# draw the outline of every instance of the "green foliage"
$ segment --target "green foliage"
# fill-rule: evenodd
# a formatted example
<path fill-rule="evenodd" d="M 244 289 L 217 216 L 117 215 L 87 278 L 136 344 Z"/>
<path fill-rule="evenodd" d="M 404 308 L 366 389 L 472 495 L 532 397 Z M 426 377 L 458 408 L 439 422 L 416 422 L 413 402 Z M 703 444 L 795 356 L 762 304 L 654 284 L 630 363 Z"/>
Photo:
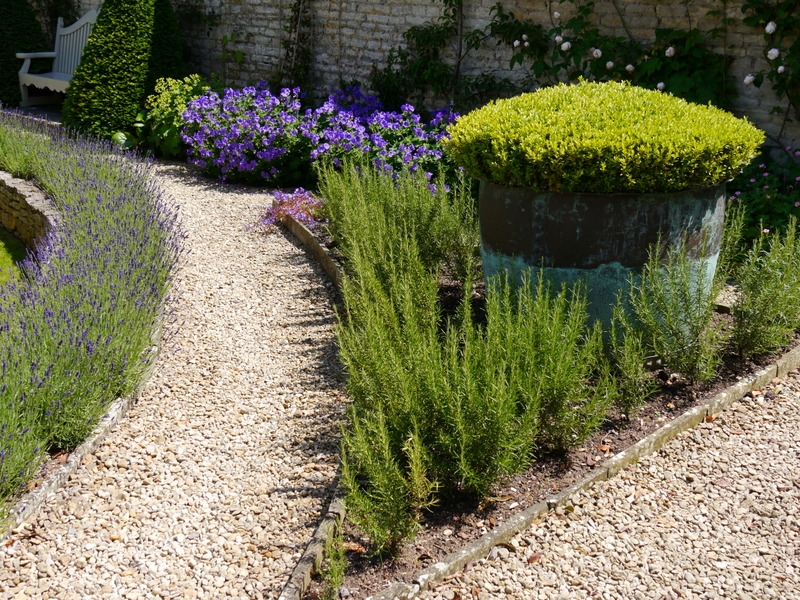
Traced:
<path fill-rule="evenodd" d="M 800 13 L 797 6 L 797 0 L 746 0 L 742 5 L 743 21 L 746 25 L 759 28 L 764 32 L 764 55 L 767 59 L 768 67 L 752 74 L 754 86 L 760 87 L 766 78 L 779 98 L 787 98 L 787 107 L 774 107 L 773 110 L 783 114 L 787 120 L 792 116 L 796 119 L 800 118 Z"/>
<path fill-rule="evenodd" d="M 657 385 L 645 367 L 646 351 L 642 332 L 637 326 L 624 302 L 624 298 L 620 297 L 618 302 L 613 311 L 610 336 L 610 352 L 618 382 L 619 393 L 616 403 L 626 416 L 630 416 L 647 401 L 650 396 L 656 391 Z"/>
<path fill-rule="evenodd" d="M 395 182 L 391 175 L 349 166 L 342 170 L 321 169 L 321 188 L 331 225 L 349 267 L 343 286 L 346 319 L 338 327 L 340 355 L 348 375 L 348 391 L 353 400 L 349 413 L 350 425 L 343 434 L 343 471 L 350 517 L 370 536 L 375 552 L 395 553 L 403 540 L 415 533 L 422 511 L 443 497 L 465 494 L 474 497 L 486 495 L 500 476 L 525 469 L 535 448 L 562 450 L 583 439 L 601 422 L 616 393 L 603 355 L 600 328 L 587 331 L 585 295 L 564 290 L 553 295 L 542 278 L 533 293 L 530 275 L 519 289 L 504 277 L 488 282 L 486 325 L 474 324 L 471 293 L 465 292 L 454 315 L 443 317 L 438 301 L 439 273 L 446 261 L 460 266 L 464 290 L 471 290 L 475 271 L 475 206 L 465 186 L 448 195 L 440 184 L 431 193 L 423 174 L 401 174 Z"/>
<path fill-rule="evenodd" d="M 325 561 L 321 569 L 324 590 L 320 600 L 339 600 L 339 590 L 344 582 L 345 573 L 347 565 L 347 559 L 345 553 L 344 542 L 342 538 L 341 531 L 337 529 L 336 534 L 331 536 L 326 540 L 324 550 Z"/>
<path fill-rule="evenodd" d="M 483 28 L 463 31 L 464 11 L 463 0 L 442 0 L 443 12 L 437 21 L 411 27 L 403 35 L 405 46 L 390 49 L 385 67 L 380 69 L 373 65 L 369 83 L 387 110 L 397 110 L 410 99 L 418 106 L 423 106 L 427 97 L 431 94 L 462 107 L 477 107 L 489 99 L 511 94 L 515 88 L 508 79 L 489 73 L 464 75 L 461 68 L 469 53 L 486 46 L 491 39 L 511 44 L 526 25 L 511 13 L 506 13 L 499 2 L 492 7 L 490 22 Z M 528 43 L 545 44 L 540 32 Z M 445 56 L 450 48 L 455 48 L 455 60 L 446 60 Z"/>
<path fill-rule="evenodd" d="M 182 45 L 177 29 L 177 25 L 168 0 L 106 0 L 103 6 L 67 93 L 63 109 L 63 123 L 68 126 L 106 138 L 126 129 L 135 122 L 145 100 L 156 80 L 161 77 L 179 78 L 185 75 L 182 59 Z"/>
<path fill-rule="evenodd" d="M 705 44 L 703 33 L 696 29 L 685 31 L 670 29 L 657 29 L 655 41 L 648 50 L 645 59 L 638 62 L 631 78 L 635 85 L 655 89 L 661 84 L 664 90 L 688 101 L 700 104 L 710 104 L 727 109 L 737 94 L 733 79 L 726 73 L 733 57 L 713 53 Z"/>
<path fill-rule="evenodd" d="M 727 189 L 733 191 L 732 197 L 742 202 L 746 207 L 744 237 L 751 241 L 759 236 L 762 229 L 781 230 L 786 228 L 790 218 L 800 219 L 800 151 L 786 145 L 786 147 L 763 152 L 758 156 L 737 176 L 728 184 Z"/>
<path fill-rule="evenodd" d="M 438 100 L 446 99 L 463 112 L 494 98 L 504 97 L 527 90 L 586 79 L 591 81 L 628 80 L 639 86 L 663 90 L 692 102 L 728 107 L 736 96 L 736 88 L 726 73 L 731 57 L 714 53 L 707 47 L 704 35 L 689 24 L 689 31 L 655 28 L 655 40 L 646 44 L 634 41 L 626 25 L 623 13 L 619 14 L 628 37 L 604 35 L 596 24 L 593 1 L 559 0 L 558 4 L 571 3 L 570 16 L 563 21 L 557 11 L 552 14 L 552 27 L 545 32 L 542 26 L 505 11 L 499 2 L 492 7 L 488 25 L 468 32 L 463 29 L 463 0 L 443 0 L 443 13 L 437 21 L 409 28 L 404 34 L 405 47 L 391 48 L 384 69 L 373 68 L 370 83 L 385 105 L 395 108 L 410 98 L 419 106 L 432 95 Z M 516 83 L 491 71 L 463 76 L 462 71 L 471 52 L 487 46 L 491 42 L 507 45 L 511 53 L 509 67 L 527 66 L 530 74 Z M 722 28 L 710 32 L 712 36 L 721 35 Z M 450 58 L 452 48 L 456 57 Z"/>
<path fill-rule="evenodd" d="M 186 146 L 181 139 L 180 133 L 184 125 L 183 114 L 189 102 L 209 91 L 210 87 L 204 78 L 196 73 L 181 80 L 166 78 L 157 80 L 154 93 L 147 98 L 144 111 L 138 114 L 136 120 L 133 124 L 134 132 L 118 132 L 112 137 L 116 143 L 127 148 L 135 146 L 152 151 L 157 155 L 169 158 L 185 156 Z"/>
<path fill-rule="evenodd" d="M 472 176 L 502 185 L 523 186 L 542 191 L 611 193 L 618 192 L 668 192 L 715 185 L 732 177 L 753 157 L 765 135 L 748 122 L 713 107 L 692 104 L 667 94 L 615 82 L 596 83 L 584 81 L 576 85 L 561 85 L 491 103 L 462 117 L 448 129 L 452 139 L 443 141 L 444 149 Z"/>
<path fill-rule="evenodd" d="M 284 52 L 279 68 L 270 81 L 270 88 L 279 89 L 283 87 L 308 87 L 312 58 L 312 41 L 311 18 L 307 0 L 293 0 L 289 21 L 283 28 L 286 35 L 281 42 L 281 46 Z"/>
<path fill-rule="evenodd" d="M 52 50 L 52 46 L 47 43 L 44 33 L 36 18 L 35 14 L 27 0 L 0 0 L 0 63 L 0 104 L 15 107 L 19 105 L 20 99 L 18 72 L 22 65 L 22 61 L 14 56 L 19 52 L 38 52 Z M 42 61 L 37 64 L 32 64 L 31 72 L 42 72 L 50 61 Z"/>
<path fill-rule="evenodd" d="M 689 259 L 686 243 L 667 249 L 663 266 L 660 257 L 665 251 L 657 247 L 651 248 L 649 260 L 643 269 L 639 281 L 632 282 L 629 300 L 642 333 L 645 347 L 663 360 L 668 368 L 696 381 L 708 381 L 714 377 L 720 361 L 721 347 L 725 337 L 713 318 L 716 306 L 715 301 L 719 288 L 710 281 L 707 271 L 708 263 L 706 259 L 694 260 Z"/>
<path fill-rule="evenodd" d="M 603 356 L 602 326 L 587 327 L 586 295 L 579 285 L 553 293 L 545 277 L 539 272 L 533 288 L 530 274 L 524 275 L 520 287 L 490 282 L 487 291 L 488 323 L 484 337 L 485 355 L 480 358 L 490 364 L 511 365 L 515 368 L 499 372 L 497 381 L 509 386 L 517 403 L 523 400 L 523 418 L 530 420 L 534 418 L 529 412 L 538 409 L 539 432 L 525 431 L 526 435 L 535 436 L 535 444 L 542 449 L 563 452 L 586 439 L 602 422 L 617 393 L 609 373 L 609 367 Z M 528 466 L 523 455 L 521 464 L 514 464 L 516 470 Z"/>
<path fill-rule="evenodd" d="M 764 230 L 753 242 L 743 261 L 735 270 L 733 275 L 738 288 L 737 298 L 732 308 L 734 318 L 733 341 L 739 353 L 744 357 L 758 356 L 774 352 L 788 344 L 794 332 L 800 325 L 800 244 L 797 240 L 797 221 L 791 217 L 784 232 Z"/>
<path fill-rule="evenodd" d="M 147 79 L 145 83 L 145 95 L 148 96 L 156 92 L 156 85 L 158 80 L 163 78 L 180 79 L 189 74 L 183 57 L 185 49 L 183 39 L 180 33 L 178 21 L 170 0 L 155 0 L 154 4 L 152 40 L 149 61 Z"/>
<path fill-rule="evenodd" d="M 25 259 L 26 255 L 26 247 L 22 241 L 0 225 L 0 284 L 4 283 L 10 279 L 15 278 L 19 275 L 19 268 L 17 264 Z"/>

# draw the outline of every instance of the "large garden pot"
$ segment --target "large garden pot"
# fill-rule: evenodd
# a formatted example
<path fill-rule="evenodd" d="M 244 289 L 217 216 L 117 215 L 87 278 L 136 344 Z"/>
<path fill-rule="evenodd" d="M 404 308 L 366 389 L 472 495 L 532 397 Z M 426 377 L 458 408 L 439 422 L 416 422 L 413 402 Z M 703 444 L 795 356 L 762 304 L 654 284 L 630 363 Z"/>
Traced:
<path fill-rule="evenodd" d="M 639 273 L 647 261 L 649 248 L 660 240 L 667 245 L 673 245 L 686 238 L 689 258 L 706 271 L 705 283 L 710 286 L 716 268 L 721 244 L 725 207 L 725 185 L 671 193 L 629 193 L 607 194 L 573 193 L 538 193 L 526 188 L 502 186 L 481 180 L 479 198 L 479 216 L 484 276 L 490 277 L 505 270 L 518 279 L 524 270 L 544 268 L 544 272 L 558 290 L 565 283 L 570 285 L 581 279 L 587 286 L 590 319 L 599 319 L 607 326 L 619 291 L 628 289 L 630 276 Z"/>

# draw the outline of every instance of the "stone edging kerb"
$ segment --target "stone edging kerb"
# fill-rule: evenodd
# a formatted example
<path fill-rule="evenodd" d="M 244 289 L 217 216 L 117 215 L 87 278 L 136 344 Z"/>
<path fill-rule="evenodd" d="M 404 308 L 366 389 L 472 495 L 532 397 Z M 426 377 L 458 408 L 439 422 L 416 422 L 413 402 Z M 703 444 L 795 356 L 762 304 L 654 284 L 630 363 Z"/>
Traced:
<path fill-rule="evenodd" d="M 714 396 L 702 405 L 695 406 L 630 447 L 608 459 L 571 487 L 511 517 L 481 537 L 416 574 L 412 583 L 396 583 L 366 600 L 412 600 L 420 592 L 428 589 L 462 570 L 467 563 L 485 558 L 494 546 L 505 543 L 547 512 L 568 504 L 573 496 L 599 482 L 609 479 L 626 467 L 655 452 L 678 435 L 719 414 L 753 390 L 758 389 L 800 367 L 800 346 L 787 353 L 773 364 L 740 381 Z M 300 600 L 307 587 L 313 572 L 321 566 L 326 539 L 334 534 L 336 524 L 344 518 L 345 510 L 338 485 L 334 498 L 278 600 Z M 310 231 L 291 217 L 286 216 L 281 221 L 309 250 L 315 257 L 324 256 L 319 262 L 336 286 L 340 286 L 341 274 L 325 248 L 321 246 Z"/>

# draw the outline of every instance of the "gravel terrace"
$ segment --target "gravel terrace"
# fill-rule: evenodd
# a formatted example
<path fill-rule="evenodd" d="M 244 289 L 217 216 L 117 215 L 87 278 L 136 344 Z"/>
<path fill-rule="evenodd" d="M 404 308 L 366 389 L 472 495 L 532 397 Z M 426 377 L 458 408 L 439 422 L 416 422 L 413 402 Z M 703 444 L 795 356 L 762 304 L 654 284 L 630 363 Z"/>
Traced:
<path fill-rule="evenodd" d="M 62 600 L 101 598 L 277 598 L 319 520 L 336 473 L 338 420 L 343 416 L 344 401 L 334 347 L 330 284 L 311 258 L 286 234 L 269 235 L 246 230 L 269 200 L 264 191 L 220 185 L 193 174 L 185 165 L 159 165 L 155 169 L 167 193 L 179 202 L 189 250 L 178 273 L 178 300 L 171 305 L 181 325 L 160 358 L 141 399 L 64 488 L 48 501 L 35 519 L 0 548 L 0 598 L 58 598 Z"/>
<path fill-rule="evenodd" d="M 446 583 L 419 595 L 423 600 L 484 599 L 649 599 L 800 600 L 800 375 L 796 370 L 771 390 L 776 394 L 744 399 L 717 418 L 679 436 L 655 454 L 574 498 L 572 510 L 558 509 L 512 539 L 509 545 L 494 547 L 487 558 L 474 563 Z"/>

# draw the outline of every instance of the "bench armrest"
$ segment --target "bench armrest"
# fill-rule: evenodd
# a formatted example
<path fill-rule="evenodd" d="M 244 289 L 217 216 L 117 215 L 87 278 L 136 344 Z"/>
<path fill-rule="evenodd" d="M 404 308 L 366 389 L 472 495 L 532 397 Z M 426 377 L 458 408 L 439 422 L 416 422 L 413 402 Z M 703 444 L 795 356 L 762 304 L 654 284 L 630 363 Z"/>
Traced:
<path fill-rule="evenodd" d="M 33 59 L 42 58 L 56 58 L 56 53 L 51 51 L 49 52 L 16 53 L 16 57 L 20 59 L 24 59 L 23 64 L 19 72 L 21 74 L 28 74 L 32 58 Z"/>
<path fill-rule="evenodd" d="M 57 53 L 50 51 L 48 52 L 43 52 L 21 53 L 16 53 L 16 57 L 20 59 L 50 58 L 55 58 Z"/>

